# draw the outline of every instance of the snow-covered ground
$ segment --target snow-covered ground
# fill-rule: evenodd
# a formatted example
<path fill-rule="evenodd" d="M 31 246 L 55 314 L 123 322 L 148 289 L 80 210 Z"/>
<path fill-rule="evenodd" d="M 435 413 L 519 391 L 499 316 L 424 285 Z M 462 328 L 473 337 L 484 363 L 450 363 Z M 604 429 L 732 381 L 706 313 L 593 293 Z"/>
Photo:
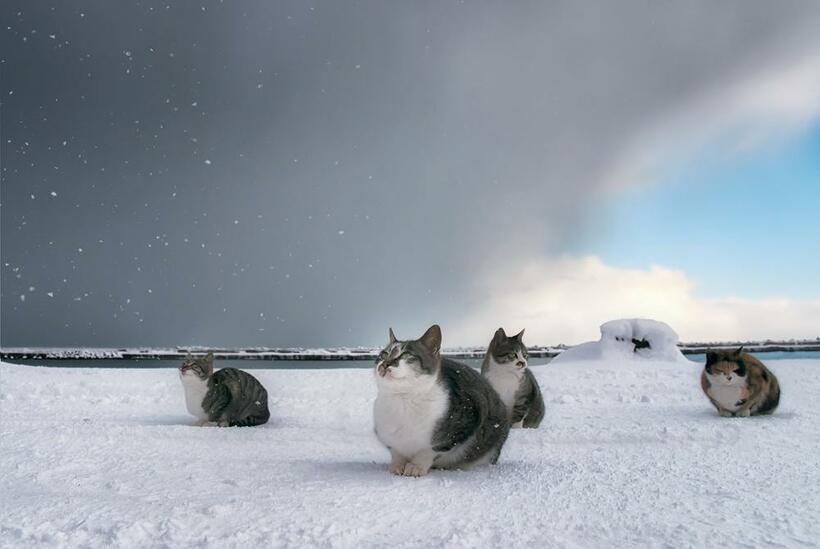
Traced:
<path fill-rule="evenodd" d="M 533 368 L 544 390 L 548 414 L 539 431 L 513 431 L 497 466 L 467 472 L 437 471 L 422 479 L 391 477 L 387 472 L 388 455 L 373 436 L 371 406 L 376 390 L 368 370 L 254 370 L 269 390 L 273 421 L 261 428 L 196 428 L 186 413 L 181 385 L 174 370 L 51 369 L 3 364 L 0 368 L 0 495 L 0 546 L 145 546 L 478 547 L 661 547 L 816 546 L 820 541 L 820 360 L 784 360 L 768 362 L 784 388 L 781 407 L 773 417 L 720 419 L 699 390 L 699 366 L 693 363 L 642 361 L 562 362 Z"/>

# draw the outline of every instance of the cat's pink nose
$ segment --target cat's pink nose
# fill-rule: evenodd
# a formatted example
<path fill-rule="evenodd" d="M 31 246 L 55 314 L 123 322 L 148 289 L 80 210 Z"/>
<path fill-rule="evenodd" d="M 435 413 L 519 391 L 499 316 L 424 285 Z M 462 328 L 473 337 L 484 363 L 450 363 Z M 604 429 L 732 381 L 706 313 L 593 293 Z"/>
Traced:
<path fill-rule="evenodd" d="M 518 361 L 520 362 L 517 362 L 517 366 L 520 370 L 520 368 L 524 368 L 526 365 L 526 363 L 522 361 Z"/>

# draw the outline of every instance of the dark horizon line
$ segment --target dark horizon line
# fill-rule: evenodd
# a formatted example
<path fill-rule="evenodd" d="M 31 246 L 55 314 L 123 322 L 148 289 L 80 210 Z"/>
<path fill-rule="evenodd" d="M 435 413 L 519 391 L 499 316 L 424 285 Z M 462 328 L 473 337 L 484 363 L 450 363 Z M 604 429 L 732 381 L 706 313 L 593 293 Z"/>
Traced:
<path fill-rule="evenodd" d="M 251 360 L 366 360 L 375 358 L 380 349 L 373 347 L 330 347 L 326 348 L 284 347 L 259 347 L 235 348 L 200 346 L 177 346 L 161 348 L 139 347 L 107 348 L 89 347 L 0 347 L 0 360 L 38 359 L 61 360 L 177 360 L 189 355 L 198 356 L 213 352 L 216 359 Z M 700 354 L 711 348 L 733 348 L 741 346 L 748 352 L 779 352 L 820 351 L 820 337 L 814 339 L 705 342 L 682 342 L 677 345 L 683 355 Z M 453 358 L 482 358 L 486 352 L 486 346 L 468 346 L 444 349 L 442 355 Z M 530 356 L 537 358 L 552 358 L 573 346 L 561 344 L 554 346 L 528 346 Z"/>

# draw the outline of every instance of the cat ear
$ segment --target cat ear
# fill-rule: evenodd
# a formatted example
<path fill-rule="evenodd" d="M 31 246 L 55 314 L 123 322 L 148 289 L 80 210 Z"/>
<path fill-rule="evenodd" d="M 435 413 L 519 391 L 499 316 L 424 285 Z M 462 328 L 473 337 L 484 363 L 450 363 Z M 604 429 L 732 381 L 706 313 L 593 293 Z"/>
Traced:
<path fill-rule="evenodd" d="M 525 329 L 522 329 L 515 337 L 515 339 L 522 343 L 523 334 L 524 336 Z"/>
<path fill-rule="evenodd" d="M 209 351 L 205 356 L 204 359 L 207 364 L 212 365 L 213 365 L 214 360 L 214 356 L 213 352 Z"/>
<path fill-rule="evenodd" d="M 390 329 L 389 327 L 389 343 L 392 344 L 396 342 L 398 340 L 397 339 L 391 327 Z"/>
<path fill-rule="evenodd" d="M 718 354 L 716 351 L 712 350 L 707 350 L 706 353 L 706 364 L 709 365 L 714 363 L 717 362 L 718 358 Z"/>
<path fill-rule="evenodd" d="M 742 355 L 744 347 L 742 344 L 734 353 L 734 354 L 736 357 L 740 357 Z"/>
<path fill-rule="evenodd" d="M 438 353 L 440 349 L 442 337 L 440 327 L 436 324 L 434 324 L 423 334 L 419 340 L 422 345 L 423 345 L 434 354 Z"/>
<path fill-rule="evenodd" d="M 493 338 L 497 341 L 502 341 L 506 339 L 507 337 L 506 333 L 503 327 L 500 327 L 495 333 Z"/>

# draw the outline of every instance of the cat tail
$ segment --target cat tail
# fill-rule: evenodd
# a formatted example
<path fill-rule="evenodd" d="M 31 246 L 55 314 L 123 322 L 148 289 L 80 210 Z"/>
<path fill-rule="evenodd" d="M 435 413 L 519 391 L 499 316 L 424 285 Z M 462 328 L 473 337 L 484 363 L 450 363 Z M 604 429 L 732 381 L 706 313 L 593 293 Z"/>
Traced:
<path fill-rule="evenodd" d="M 534 388 L 528 412 L 524 418 L 522 425 L 525 428 L 538 428 L 545 415 L 545 406 L 541 392 L 536 383 L 533 388 Z"/>
<path fill-rule="evenodd" d="M 513 423 L 523 420 L 522 427 L 527 428 L 538 428 L 545 414 L 545 407 L 542 394 L 539 385 L 532 372 L 528 368 L 525 371 L 525 396 L 521 399 L 523 402 L 523 413 L 518 419 L 514 419 Z"/>
<path fill-rule="evenodd" d="M 231 423 L 231 426 L 244 427 L 249 427 L 256 426 L 264 424 L 269 420 L 270 416 L 269 410 L 266 408 L 255 415 L 251 415 L 238 420 Z"/>
<path fill-rule="evenodd" d="M 479 429 L 483 431 L 481 438 L 483 444 L 491 446 L 488 463 L 494 465 L 498 462 L 503 446 L 508 437 L 511 425 L 507 411 L 507 409 L 494 389 L 490 388 L 491 393 L 488 395 L 486 406 L 482 413 L 482 421 Z"/>
<path fill-rule="evenodd" d="M 773 375 L 770 374 L 771 383 L 766 399 L 763 405 L 759 407 L 756 413 L 762 415 L 768 415 L 774 413 L 779 404 L 780 396 L 780 389 L 778 381 Z"/>

